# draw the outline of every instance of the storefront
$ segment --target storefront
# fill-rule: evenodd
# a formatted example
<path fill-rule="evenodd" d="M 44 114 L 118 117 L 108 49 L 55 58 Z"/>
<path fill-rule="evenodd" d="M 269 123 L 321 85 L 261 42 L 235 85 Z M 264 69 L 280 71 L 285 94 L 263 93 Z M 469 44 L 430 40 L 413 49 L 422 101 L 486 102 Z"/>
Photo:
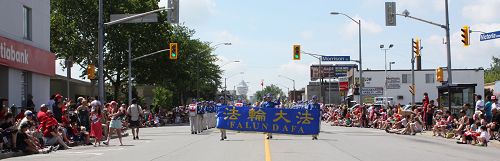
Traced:
<path fill-rule="evenodd" d="M 0 98 L 8 99 L 8 101 L 3 103 L 8 106 L 14 105 L 21 107 L 26 107 L 28 96 L 32 94 L 35 107 L 46 104 L 50 96 L 50 77 L 55 75 L 55 55 L 50 52 L 50 0 L 34 0 L 30 1 L 22 0 L 1 0 L 0 4 Z"/>
<path fill-rule="evenodd" d="M 8 99 L 7 103 L 9 106 L 14 105 L 18 107 L 25 107 L 26 105 L 28 95 L 32 95 L 34 103 L 38 106 L 44 103 L 46 103 L 50 95 L 50 77 L 55 75 L 55 55 L 47 51 L 4 37 L 0 35 L 0 98 L 6 98 Z"/>

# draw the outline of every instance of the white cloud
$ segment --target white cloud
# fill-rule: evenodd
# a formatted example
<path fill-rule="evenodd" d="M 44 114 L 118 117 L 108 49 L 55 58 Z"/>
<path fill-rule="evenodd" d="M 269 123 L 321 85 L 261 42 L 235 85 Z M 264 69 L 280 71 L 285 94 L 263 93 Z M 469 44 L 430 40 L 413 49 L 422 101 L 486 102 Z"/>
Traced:
<path fill-rule="evenodd" d="M 360 16 L 353 17 L 353 19 L 357 20 L 361 20 L 361 29 L 364 34 L 368 33 L 369 34 L 377 34 L 382 32 L 383 30 L 381 26 L 375 22 L 371 21 L 368 21 L 359 17 Z M 349 21 L 348 24 L 344 25 L 343 29 L 341 34 L 346 38 L 354 38 L 353 34 L 354 35 L 358 35 L 358 28 L 359 30 L 358 24 L 352 21 Z"/>
<path fill-rule="evenodd" d="M 498 11 L 500 7 L 500 0 L 475 0 L 473 1 L 469 1 L 470 4 L 465 6 L 462 10 L 462 12 L 463 16 L 472 20 L 479 22 L 496 22 L 500 19 L 500 15 Z"/>
<path fill-rule="evenodd" d="M 219 43 L 229 42 L 233 44 L 241 44 L 240 38 L 237 36 L 233 34 L 228 31 L 221 31 L 216 33 L 215 32 L 214 39 L 215 37 L 214 42 Z"/>
<path fill-rule="evenodd" d="M 305 40 L 309 40 L 313 39 L 313 35 L 314 36 L 312 31 L 301 31 L 303 32 L 299 32 L 301 33 L 299 34 L 302 39 Z"/>
<path fill-rule="evenodd" d="M 279 72 L 280 73 L 284 75 L 288 75 L 290 77 L 295 77 L 291 79 L 296 79 L 296 81 L 301 82 L 307 82 L 308 79 L 310 75 L 309 65 L 298 62 L 300 61 L 296 61 L 290 60 L 292 61 L 288 61 L 288 63 L 280 65 Z"/>

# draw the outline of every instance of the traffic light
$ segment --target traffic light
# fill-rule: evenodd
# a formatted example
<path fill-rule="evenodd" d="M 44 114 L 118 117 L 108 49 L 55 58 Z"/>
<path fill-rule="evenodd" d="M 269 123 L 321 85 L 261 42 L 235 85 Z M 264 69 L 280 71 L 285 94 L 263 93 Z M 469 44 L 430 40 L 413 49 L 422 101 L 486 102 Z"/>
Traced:
<path fill-rule="evenodd" d="M 443 82 L 444 78 L 443 77 L 443 68 L 439 67 L 436 69 L 436 81 Z"/>
<path fill-rule="evenodd" d="M 414 84 L 409 86 L 409 90 L 412 95 L 415 95 L 415 85 Z"/>
<path fill-rule="evenodd" d="M 175 60 L 178 58 L 178 44 L 176 43 L 170 43 L 169 45 L 170 49 L 169 54 L 170 52 L 169 57 L 170 59 Z"/>
<path fill-rule="evenodd" d="M 93 64 L 89 64 L 87 70 L 88 79 L 93 80 L 95 79 L 95 66 Z"/>
<path fill-rule="evenodd" d="M 420 56 L 420 49 L 421 49 L 420 45 L 420 41 L 417 37 L 413 42 L 413 50 L 415 54 L 415 56 L 418 56 L 416 57 Z"/>
<path fill-rule="evenodd" d="M 470 45 L 470 30 L 469 26 L 465 26 L 461 29 L 462 35 L 461 33 L 462 39 L 463 40 L 461 40 L 466 48 L 468 46 Z"/>
<path fill-rule="evenodd" d="M 301 55 L 300 45 L 293 45 L 293 60 L 300 60 L 301 56 L 300 53 Z"/>

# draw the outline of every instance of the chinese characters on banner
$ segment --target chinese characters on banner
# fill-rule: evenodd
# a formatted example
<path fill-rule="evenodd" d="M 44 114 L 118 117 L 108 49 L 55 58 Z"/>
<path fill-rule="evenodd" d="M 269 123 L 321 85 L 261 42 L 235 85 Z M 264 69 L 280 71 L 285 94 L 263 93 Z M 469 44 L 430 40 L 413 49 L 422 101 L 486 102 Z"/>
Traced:
<path fill-rule="evenodd" d="M 250 131 L 276 133 L 298 135 L 311 135 L 319 133 L 320 117 L 319 109 L 312 110 L 300 109 L 291 109 L 269 108 L 248 107 L 220 106 L 218 109 L 218 113 L 223 113 L 217 119 L 217 128 L 228 129 L 226 130 Z"/>

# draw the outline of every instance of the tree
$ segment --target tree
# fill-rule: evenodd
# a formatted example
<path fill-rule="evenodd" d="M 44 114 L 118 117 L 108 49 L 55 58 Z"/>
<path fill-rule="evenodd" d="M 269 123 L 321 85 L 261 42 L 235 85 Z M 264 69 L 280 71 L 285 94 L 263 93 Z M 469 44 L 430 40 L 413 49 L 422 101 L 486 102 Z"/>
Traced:
<path fill-rule="evenodd" d="M 210 43 L 191 38 L 195 31 L 181 25 L 172 26 L 166 22 L 166 12 L 159 12 L 158 17 L 159 22 L 155 23 L 125 24 L 117 24 L 105 28 L 104 70 L 105 82 L 113 87 L 112 91 L 114 99 L 125 98 L 127 91 L 126 85 L 128 74 L 128 39 L 132 39 L 132 57 L 137 57 L 168 48 L 168 42 L 176 42 L 180 44 L 179 59 L 174 61 L 168 59 L 167 52 L 148 57 L 134 62 L 132 71 L 135 83 L 164 87 L 175 94 L 174 100 L 176 104 L 183 104 L 182 100 L 195 94 L 196 85 L 199 84 L 200 93 L 205 97 L 212 97 L 220 84 L 221 70 L 215 63 L 218 59 L 211 54 Z M 88 64 L 97 64 L 97 44 L 98 0 L 80 0 L 76 1 L 58 0 L 51 0 L 51 49 L 60 59 L 71 58 L 82 68 L 86 68 Z M 130 0 L 126 1 L 106 1 L 104 5 L 104 21 L 109 22 L 110 14 L 131 13 L 141 13 L 157 9 L 159 0 Z M 81 75 L 82 79 L 86 76 L 85 71 Z"/>
<path fill-rule="evenodd" d="M 153 90 L 154 95 L 153 100 L 153 106 L 158 107 L 165 109 L 172 109 L 173 107 L 172 102 L 173 92 L 163 87 L 155 87 Z"/>
<path fill-rule="evenodd" d="M 273 95 L 276 99 L 279 96 L 284 96 L 284 92 L 278 87 L 272 84 L 270 85 L 272 86 L 267 86 L 262 90 L 258 91 L 254 94 L 254 98 L 259 101 L 262 101 L 263 96 L 264 96 L 269 93 Z"/>
<path fill-rule="evenodd" d="M 493 56 L 492 59 L 492 63 L 490 64 L 490 68 L 486 69 L 484 75 L 484 79 L 485 83 L 489 83 L 494 82 L 498 80 L 500 80 L 500 58 Z"/>

